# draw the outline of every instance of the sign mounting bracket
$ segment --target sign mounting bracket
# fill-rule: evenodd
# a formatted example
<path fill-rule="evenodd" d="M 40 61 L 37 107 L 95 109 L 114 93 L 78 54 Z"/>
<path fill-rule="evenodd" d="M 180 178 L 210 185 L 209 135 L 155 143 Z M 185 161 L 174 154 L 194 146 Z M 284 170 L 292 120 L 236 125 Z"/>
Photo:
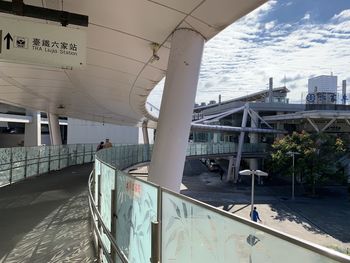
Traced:
<path fill-rule="evenodd" d="M 51 9 L 35 6 L 30 5 L 26 5 L 22 0 L 14 0 L 11 2 L 0 0 L 0 12 L 5 13 L 34 18 L 47 20 L 61 23 L 62 26 L 66 26 L 70 24 L 87 27 L 89 23 L 88 20 L 88 16 L 69 12 Z"/>

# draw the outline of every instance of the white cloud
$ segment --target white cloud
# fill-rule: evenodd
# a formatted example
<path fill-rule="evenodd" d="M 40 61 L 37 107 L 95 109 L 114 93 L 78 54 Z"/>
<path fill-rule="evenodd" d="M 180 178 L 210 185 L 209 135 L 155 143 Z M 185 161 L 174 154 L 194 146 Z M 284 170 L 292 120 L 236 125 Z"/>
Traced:
<path fill-rule="evenodd" d="M 208 101 L 213 99 L 217 100 L 219 93 L 226 100 L 268 88 L 268 77 L 274 77 L 274 86 L 284 86 L 284 75 L 286 79 L 286 86 L 291 89 L 290 97 L 292 101 L 300 102 L 302 96 L 306 97 L 307 87 L 307 79 L 313 75 L 330 74 L 331 70 L 337 76 L 339 81 L 350 78 L 350 10 L 345 10 L 332 18 L 327 24 L 316 24 L 309 20 L 310 16 L 305 16 L 309 19 L 302 24 L 279 24 L 276 20 L 267 23 L 263 22 L 270 10 L 274 8 L 276 2 L 272 1 L 255 11 L 255 16 L 251 15 L 240 20 L 227 28 L 206 44 L 203 57 L 197 92 L 196 102 Z"/>
<path fill-rule="evenodd" d="M 271 21 L 265 24 L 265 29 L 268 30 L 269 30 L 275 27 L 275 23 L 277 23 L 275 21 Z"/>
<path fill-rule="evenodd" d="M 306 13 L 303 18 L 302 20 L 310 20 L 311 16 L 310 13 Z"/>
<path fill-rule="evenodd" d="M 344 10 L 340 13 L 336 15 L 331 19 L 336 20 L 339 22 L 341 22 L 346 20 L 350 20 L 350 9 L 346 9 L 348 10 Z"/>

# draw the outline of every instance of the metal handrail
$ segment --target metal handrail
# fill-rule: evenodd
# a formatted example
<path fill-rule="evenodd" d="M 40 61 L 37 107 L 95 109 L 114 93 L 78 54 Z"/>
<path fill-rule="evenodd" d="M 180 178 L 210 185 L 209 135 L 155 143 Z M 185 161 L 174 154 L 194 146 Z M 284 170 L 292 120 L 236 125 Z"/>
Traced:
<path fill-rule="evenodd" d="M 113 263 L 113 261 L 107 249 L 102 240 L 102 236 L 99 234 L 97 235 L 96 235 L 99 241 L 99 245 L 100 245 L 104 253 L 106 258 L 109 263 Z M 93 225 L 94 229 L 95 232 L 99 233 L 98 226 L 97 227 L 96 222 L 92 216 Z M 90 214 L 92 210 L 92 205 L 90 199 L 89 200 L 89 204 Z"/>
<path fill-rule="evenodd" d="M 113 249 L 115 250 L 118 255 L 120 260 L 124 263 L 128 263 L 128 259 L 127 258 L 124 254 L 119 248 L 115 239 L 112 235 L 109 230 L 105 225 L 101 216 L 97 208 L 91 192 L 91 184 L 93 179 L 92 176 L 94 171 L 93 170 L 90 174 L 88 184 L 88 192 L 90 208 L 90 213 L 93 219 L 95 214 L 96 217 L 97 215 L 97 219 L 98 223 L 102 226 L 103 231 L 109 240 L 112 245 Z M 100 235 L 99 235 L 98 234 L 99 241 L 103 243 L 100 239 Z M 100 230 L 99 232 L 98 230 L 96 231 L 100 234 Z M 108 250 L 106 250 L 108 254 L 109 254 Z M 91 203 L 93 204 L 95 205 L 91 205 Z"/>

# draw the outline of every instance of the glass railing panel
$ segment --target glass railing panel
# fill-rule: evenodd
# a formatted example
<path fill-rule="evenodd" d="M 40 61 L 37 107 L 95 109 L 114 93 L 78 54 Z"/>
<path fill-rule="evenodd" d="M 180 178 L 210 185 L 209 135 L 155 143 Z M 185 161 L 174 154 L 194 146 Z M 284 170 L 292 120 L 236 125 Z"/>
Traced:
<path fill-rule="evenodd" d="M 137 162 L 139 163 L 143 162 L 143 159 L 144 149 L 143 145 L 138 145 L 137 148 Z"/>
<path fill-rule="evenodd" d="M 0 186 L 10 183 L 10 179 L 11 159 L 11 149 L 9 148 L 0 148 Z"/>
<path fill-rule="evenodd" d="M 39 157 L 40 155 L 39 164 L 39 174 L 47 173 L 49 170 L 49 164 L 50 156 L 49 158 L 50 152 L 50 146 L 40 146 L 39 149 Z"/>
<path fill-rule="evenodd" d="M 95 170 L 94 171 L 94 196 L 95 204 L 99 204 L 98 203 L 99 194 L 98 196 L 99 183 L 99 179 L 98 181 L 99 176 L 101 173 L 101 162 L 96 158 L 94 165 Z"/>
<path fill-rule="evenodd" d="M 132 159 L 130 165 L 132 165 L 138 163 L 138 152 L 139 148 L 138 145 L 134 145 L 133 147 L 132 145 L 133 150 Z"/>
<path fill-rule="evenodd" d="M 12 148 L 12 182 L 14 182 L 24 179 L 25 175 L 26 149 L 25 147 L 14 147 L 16 148 Z"/>
<path fill-rule="evenodd" d="M 69 149 L 70 148 L 66 145 L 60 145 L 60 157 L 59 155 L 60 160 L 59 165 L 60 165 L 59 169 L 62 169 L 68 166 Z"/>
<path fill-rule="evenodd" d="M 60 150 L 59 146 L 55 145 L 54 146 L 50 146 L 50 171 L 54 171 L 59 169 L 59 150 Z"/>
<path fill-rule="evenodd" d="M 129 262 L 149 262 L 151 255 L 151 222 L 157 220 L 157 205 L 158 188 L 145 182 L 126 175 L 123 172 L 117 171 L 117 200 L 116 205 L 117 217 L 116 228 L 117 242 L 118 246 L 128 258 Z"/>
<path fill-rule="evenodd" d="M 71 145 L 68 145 L 69 151 L 68 165 L 70 166 L 72 165 L 76 165 L 77 157 L 77 150 L 76 152 L 77 145 L 75 144 Z"/>
<path fill-rule="evenodd" d="M 40 152 L 40 148 L 38 147 L 26 147 L 27 154 L 26 169 L 26 176 L 29 177 L 34 176 L 39 174 L 39 164 Z"/>
<path fill-rule="evenodd" d="M 113 161 L 113 166 L 115 167 L 119 167 L 120 161 L 119 161 L 121 157 L 120 150 L 120 146 L 118 145 L 119 146 L 115 146 L 112 148 L 114 156 L 115 156 L 115 159 Z"/>
<path fill-rule="evenodd" d="M 196 155 L 201 155 L 202 153 L 202 145 L 200 144 L 195 144 L 196 151 Z"/>
<path fill-rule="evenodd" d="M 101 216 L 104 223 L 110 232 L 111 230 L 111 190 L 115 188 L 115 170 L 108 166 L 102 163 L 101 164 L 101 171 L 100 182 L 98 182 L 102 185 L 100 186 L 102 195 L 100 197 L 99 195 L 101 205 L 100 210 Z M 108 238 L 105 234 L 102 234 L 102 240 L 104 244 L 109 251 L 110 253 L 110 242 Z"/>
<path fill-rule="evenodd" d="M 194 144 L 189 144 L 190 148 L 190 154 L 191 156 L 195 156 L 196 154 L 196 145 Z"/>
<path fill-rule="evenodd" d="M 142 146 L 143 157 L 142 162 L 145 162 L 150 160 L 150 154 L 149 156 L 150 150 L 150 145 L 145 144 L 143 145 Z"/>
<path fill-rule="evenodd" d="M 84 160 L 84 145 L 82 144 L 77 144 L 77 156 L 76 163 L 79 164 L 83 164 Z"/>
<path fill-rule="evenodd" d="M 85 148 L 84 163 L 89 163 L 93 161 L 93 158 L 95 150 L 97 147 L 97 145 L 95 144 L 85 144 Z"/>
<path fill-rule="evenodd" d="M 200 143 L 202 144 L 200 144 L 201 148 L 201 153 L 204 155 L 206 155 L 208 151 L 207 144 Z"/>
<path fill-rule="evenodd" d="M 161 252 L 163 262 L 201 262 L 205 263 L 220 262 L 224 263 L 235 262 L 253 262 L 257 263 L 276 262 L 282 262 L 293 263 L 301 261 L 313 263 L 326 262 L 336 262 L 329 258 L 304 247 L 305 245 L 300 242 L 293 243 L 280 237 L 284 236 L 271 230 L 263 229 L 248 221 L 234 217 L 216 209 L 181 196 L 171 193 L 162 191 L 162 239 Z"/>
<path fill-rule="evenodd" d="M 212 144 L 213 152 L 213 154 L 218 154 L 220 152 L 219 149 L 219 145 L 217 144 Z"/>

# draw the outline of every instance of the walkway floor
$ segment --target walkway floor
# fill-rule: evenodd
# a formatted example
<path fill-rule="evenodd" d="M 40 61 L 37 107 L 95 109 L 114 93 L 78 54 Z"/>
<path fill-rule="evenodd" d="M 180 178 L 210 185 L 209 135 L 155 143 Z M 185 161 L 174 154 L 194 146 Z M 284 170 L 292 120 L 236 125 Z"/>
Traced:
<path fill-rule="evenodd" d="M 25 180 L 16 184 L 9 186 L 0 189 L 0 263 L 15 263 L 80 262 L 95 262 L 95 257 L 91 239 L 88 209 L 87 186 L 88 176 L 92 169 L 91 165 L 69 167 L 59 171 Z"/>

